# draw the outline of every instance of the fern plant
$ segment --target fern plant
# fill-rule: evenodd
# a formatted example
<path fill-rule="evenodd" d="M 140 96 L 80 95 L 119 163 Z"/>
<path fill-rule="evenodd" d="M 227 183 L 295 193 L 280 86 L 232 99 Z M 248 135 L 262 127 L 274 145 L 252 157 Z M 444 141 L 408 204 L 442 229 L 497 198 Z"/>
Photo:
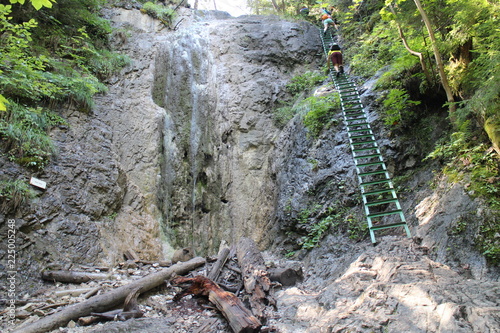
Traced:
<path fill-rule="evenodd" d="M 164 24 L 168 27 L 173 20 L 175 16 L 175 11 L 169 7 L 152 3 L 153 2 L 145 2 L 141 10 L 143 12 L 154 18 L 159 19 Z"/>
<path fill-rule="evenodd" d="M 52 156 L 56 153 L 56 149 L 51 139 L 48 134 L 48 131 L 55 126 L 66 124 L 65 120 L 51 111 L 40 108 L 35 108 L 27 107 L 11 102 L 9 104 L 9 111 L 0 114 L 0 136 L 3 140 L 3 145 L 10 159 L 26 166 L 41 169 L 47 164 Z"/>
<path fill-rule="evenodd" d="M 308 130 L 308 135 L 313 138 L 317 138 L 324 128 L 337 120 L 332 118 L 334 110 L 340 110 L 340 96 L 336 93 L 323 97 L 310 97 L 304 100 L 301 104 L 307 107 L 308 111 L 303 120 L 304 124 Z"/>
<path fill-rule="evenodd" d="M 412 106 L 418 105 L 422 102 L 418 101 L 414 101 L 410 100 L 408 93 L 403 89 L 391 89 L 383 101 L 384 109 L 384 123 L 387 125 L 404 125 L 406 119 L 411 118 L 412 114 Z"/>

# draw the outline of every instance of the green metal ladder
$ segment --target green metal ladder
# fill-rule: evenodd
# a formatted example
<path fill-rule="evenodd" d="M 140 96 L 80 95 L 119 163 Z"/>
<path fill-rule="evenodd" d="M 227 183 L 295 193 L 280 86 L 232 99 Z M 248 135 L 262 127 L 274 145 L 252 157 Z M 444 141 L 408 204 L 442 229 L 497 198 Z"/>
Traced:
<path fill-rule="evenodd" d="M 376 230 L 399 227 L 403 227 L 410 239 L 411 234 L 395 189 L 371 127 L 365 110 L 360 98 L 356 85 L 344 74 L 336 75 L 335 71 L 331 70 L 330 75 L 340 95 L 342 110 L 352 154 L 355 164 L 370 235 L 372 243 L 376 243 L 375 234 Z M 325 53 L 326 55 L 333 40 L 333 36 L 329 31 L 324 35 L 321 29 L 320 34 Z"/>

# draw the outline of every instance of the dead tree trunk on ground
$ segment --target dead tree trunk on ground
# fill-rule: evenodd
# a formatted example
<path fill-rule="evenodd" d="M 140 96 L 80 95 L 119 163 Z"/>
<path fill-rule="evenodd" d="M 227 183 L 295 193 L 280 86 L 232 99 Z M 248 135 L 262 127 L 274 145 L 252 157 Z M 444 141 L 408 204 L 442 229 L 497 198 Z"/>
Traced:
<path fill-rule="evenodd" d="M 242 237 L 239 241 L 237 247 L 237 258 L 242 271 L 242 275 L 246 292 L 250 295 L 250 304 L 253 312 L 261 321 L 265 316 L 264 312 L 267 305 L 275 305 L 275 301 L 273 297 L 269 295 L 271 284 L 263 258 L 254 241 L 248 238 Z"/>
<path fill-rule="evenodd" d="M 178 301 L 183 297 L 190 294 L 208 296 L 209 300 L 219 309 L 227 320 L 232 329 L 236 333 L 246 333 L 259 332 L 261 325 L 260 321 L 252 314 L 235 295 L 220 288 L 216 283 L 205 277 L 201 276 L 193 278 L 180 277 L 172 280 L 172 284 L 191 283 L 189 287 L 185 289 L 174 297 L 174 301 Z"/>
<path fill-rule="evenodd" d="M 102 312 L 110 309 L 123 303 L 127 296 L 138 287 L 141 293 L 161 285 L 165 280 L 170 278 L 174 274 L 182 275 L 196 268 L 205 264 L 205 258 L 197 257 L 189 261 L 177 264 L 156 273 L 152 274 L 123 286 L 110 291 L 101 295 L 95 296 L 81 303 L 66 307 L 60 311 L 39 320 L 24 327 L 17 328 L 13 333 L 40 333 L 49 331 L 65 325 L 72 320 L 76 320 L 81 317 L 88 316 L 93 312 Z"/>

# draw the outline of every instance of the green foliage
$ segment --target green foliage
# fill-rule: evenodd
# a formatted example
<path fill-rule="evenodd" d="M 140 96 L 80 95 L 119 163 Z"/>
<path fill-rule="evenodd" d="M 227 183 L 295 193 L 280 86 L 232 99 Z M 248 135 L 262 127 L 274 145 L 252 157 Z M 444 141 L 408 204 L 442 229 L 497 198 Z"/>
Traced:
<path fill-rule="evenodd" d="M 333 214 L 322 219 L 316 223 L 312 225 L 308 234 L 303 240 L 302 249 L 311 249 L 317 246 L 318 244 L 330 227 L 334 227 L 339 225 L 340 223 Z"/>
<path fill-rule="evenodd" d="M 472 140 L 471 133 L 467 132 L 467 128 L 465 125 L 460 132 L 453 133 L 449 142 L 437 145 L 436 149 L 426 158 L 440 159 L 446 162 L 443 172 L 448 176 L 451 181 L 467 181 L 466 185 L 471 195 L 484 199 L 490 207 L 495 217 L 496 218 L 487 221 L 480 228 L 476 241 L 477 246 L 489 260 L 496 263 L 500 262 L 500 242 L 497 237 L 500 230 L 500 224 L 498 220 L 500 216 L 500 167 L 498 161 L 498 157 L 494 151 L 485 144 L 477 144 Z"/>
<path fill-rule="evenodd" d="M 490 262 L 494 264 L 500 264 L 500 240 L 498 236 L 500 233 L 500 222 L 497 215 L 496 219 L 486 221 L 485 224 L 480 227 L 480 232 L 475 240 L 477 244 L 479 249 L 482 253 L 488 260 Z"/>
<path fill-rule="evenodd" d="M 152 3 L 153 2 L 145 2 L 141 10 L 142 11 L 146 13 L 152 17 L 160 20 L 167 26 L 169 26 L 171 22 L 172 22 L 175 15 L 175 11 L 169 7 Z"/>
<path fill-rule="evenodd" d="M 56 51 L 59 58 L 50 58 L 44 55 L 37 56 L 32 54 L 33 39 L 31 30 L 38 26 L 37 22 L 33 20 L 19 24 L 13 24 L 8 16 L 11 10 L 10 6 L 0 6 L 0 22 L 3 30 L 8 31 L 5 38 L 0 39 L 0 47 L 3 52 L 0 53 L 0 88 L 3 92 L 3 95 L 30 103 L 39 102 L 48 100 L 65 101 L 69 98 L 89 108 L 93 106 L 92 97 L 99 92 L 104 92 L 106 88 L 92 72 L 87 63 L 101 55 L 91 46 L 90 37 L 82 28 L 79 35 L 71 38 L 72 42 Z M 124 64 L 123 60 L 120 64 L 116 61 L 114 66 L 103 67 L 102 74 L 108 73 Z"/>
<path fill-rule="evenodd" d="M 18 180 L 10 181 L 0 180 L 0 211 L 5 213 L 10 210 L 14 210 L 36 196 L 36 192 L 32 190 L 29 186 L 26 181 Z"/>
<path fill-rule="evenodd" d="M 46 7 L 51 8 L 53 4 L 52 3 L 56 1 L 54 0 L 30 0 L 30 2 L 35 9 L 38 10 L 42 8 L 42 7 Z M 20 3 L 21 5 L 25 3 L 25 0 L 9 0 L 11 4 Z"/>
<path fill-rule="evenodd" d="M 323 81 L 328 77 L 316 72 L 309 71 L 292 78 L 286 86 L 287 92 L 293 95 L 295 99 L 299 100 L 305 95 L 309 94 L 312 89 Z M 293 106 L 286 104 L 273 110 L 273 121 L 277 127 L 282 128 L 297 114 L 304 115 L 310 111 L 310 106 L 308 102 L 296 102 Z"/>
<path fill-rule="evenodd" d="M 307 235 L 301 238 L 301 247 L 304 249 L 311 249 L 318 245 L 319 242 L 324 236 L 330 227 L 339 225 L 340 214 L 336 214 L 333 208 L 329 208 L 327 215 L 323 217 L 318 219 L 314 219 L 314 215 L 318 213 L 323 207 L 320 205 L 316 205 L 309 209 L 305 209 L 299 212 L 297 220 L 300 224 L 307 224 Z"/>
<path fill-rule="evenodd" d="M 319 243 L 330 229 L 330 228 L 339 229 L 347 224 L 349 235 L 350 238 L 355 239 L 354 235 L 361 237 L 361 232 L 355 232 L 352 226 L 352 219 L 349 217 L 345 217 L 347 211 L 345 207 L 337 204 L 332 207 L 327 207 L 325 208 L 318 204 L 309 209 L 304 209 L 298 213 L 297 222 L 300 224 L 306 225 L 307 235 L 300 239 L 300 244 L 302 249 L 311 249 L 319 245 Z"/>
<path fill-rule="evenodd" d="M 303 120 L 304 124 L 308 130 L 308 134 L 313 138 L 317 138 L 325 127 L 329 125 L 333 122 L 337 122 L 337 119 L 332 119 L 333 111 L 340 110 L 340 98 L 338 93 L 323 97 L 310 97 L 301 102 L 302 105 L 306 107 L 308 111 L 305 115 Z"/>
<path fill-rule="evenodd" d="M 291 106 L 283 106 L 278 108 L 273 111 L 273 119 L 274 123 L 278 128 L 282 128 L 294 117 L 296 113 L 296 109 Z"/>
<path fill-rule="evenodd" d="M 9 111 L 0 115 L 0 136 L 3 142 L 3 146 L 7 149 L 7 153 L 10 159 L 16 161 L 20 164 L 38 169 L 42 169 L 49 161 L 51 156 L 55 154 L 56 150 L 47 132 L 55 126 L 61 125 L 66 123 L 60 116 L 50 111 L 40 108 L 34 108 L 22 106 L 16 103 L 10 102 Z"/>
<path fill-rule="evenodd" d="M 419 105 L 421 101 L 413 101 L 409 99 L 409 95 L 405 90 L 399 89 L 391 89 L 383 101 L 384 111 L 384 122 L 386 125 L 390 125 L 394 126 L 399 124 L 402 125 L 404 124 L 406 119 L 411 118 L 412 109 L 411 106 L 414 105 Z"/>
<path fill-rule="evenodd" d="M 467 228 L 467 222 L 464 217 L 460 217 L 455 223 L 453 227 L 449 229 L 451 230 L 448 232 L 452 235 L 457 235 L 461 234 L 465 232 Z"/>
<path fill-rule="evenodd" d="M 304 92 L 309 92 L 312 88 L 316 86 L 325 80 L 328 77 L 317 72 L 313 72 L 309 71 L 300 75 L 294 76 L 286 86 L 287 91 L 293 95 L 297 95 Z"/>
<path fill-rule="evenodd" d="M 6 111 L 7 109 L 8 100 L 2 95 L 0 93 L 0 112 L 2 111 Z"/>
<path fill-rule="evenodd" d="M 372 76 L 379 70 L 393 61 L 399 52 L 397 46 L 401 44 L 396 43 L 397 32 L 388 23 L 380 22 L 371 30 L 358 37 L 358 43 L 345 51 L 347 57 L 352 58 L 351 63 L 352 71 L 359 75 L 366 77 Z"/>
<path fill-rule="evenodd" d="M 104 0 L 58 0 L 51 8 L 35 11 L 30 7 L 22 6 L 0 5 L 0 53 L 0 111 L 7 111 L 0 114 L 0 135 L 3 140 L 2 145 L 11 160 L 23 165 L 40 169 L 46 165 L 55 152 L 55 148 L 48 134 L 51 128 L 64 123 L 64 120 L 46 108 L 69 102 L 84 111 L 92 110 L 94 94 L 105 92 L 107 88 L 102 81 L 128 64 L 128 58 L 107 50 L 107 37 L 111 32 L 109 21 L 99 17 L 97 11 Z"/>
<path fill-rule="evenodd" d="M 356 220 L 352 217 L 348 217 L 347 219 L 348 229 L 347 231 L 350 239 L 358 241 L 364 239 L 367 235 L 369 230 L 368 229 L 368 225 L 366 221 L 365 220 L 361 221 Z"/>

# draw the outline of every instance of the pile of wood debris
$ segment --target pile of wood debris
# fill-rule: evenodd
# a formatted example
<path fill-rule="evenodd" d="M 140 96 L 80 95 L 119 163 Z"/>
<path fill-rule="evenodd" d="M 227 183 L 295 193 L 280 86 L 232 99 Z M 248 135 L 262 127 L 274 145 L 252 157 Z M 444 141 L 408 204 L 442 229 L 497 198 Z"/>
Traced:
<path fill-rule="evenodd" d="M 17 333 L 61 331 L 70 333 L 85 332 L 104 332 L 110 321 L 122 321 L 125 328 L 129 324 L 148 326 L 148 320 L 162 317 L 162 324 L 176 332 L 275 332 L 273 328 L 266 325 L 270 317 L 276 316 L 273 289 L 282 285 L 291 285 L 302 279 L 302 269 L 293 267 L 268 269 L 254 242 L 248 238 L 242 238 L 236 246 L 223 248 L 217 258 L 183 257 L 178 263 L 143 261 L 131 251 L 124 254 L 125 261 L 113 268 L 79 266 L 77 270 L 44 270 L 41 275 L 48 287 L 24 301 L 16 303 L 16 317 L 19 323 L 12 331 Z"/>

